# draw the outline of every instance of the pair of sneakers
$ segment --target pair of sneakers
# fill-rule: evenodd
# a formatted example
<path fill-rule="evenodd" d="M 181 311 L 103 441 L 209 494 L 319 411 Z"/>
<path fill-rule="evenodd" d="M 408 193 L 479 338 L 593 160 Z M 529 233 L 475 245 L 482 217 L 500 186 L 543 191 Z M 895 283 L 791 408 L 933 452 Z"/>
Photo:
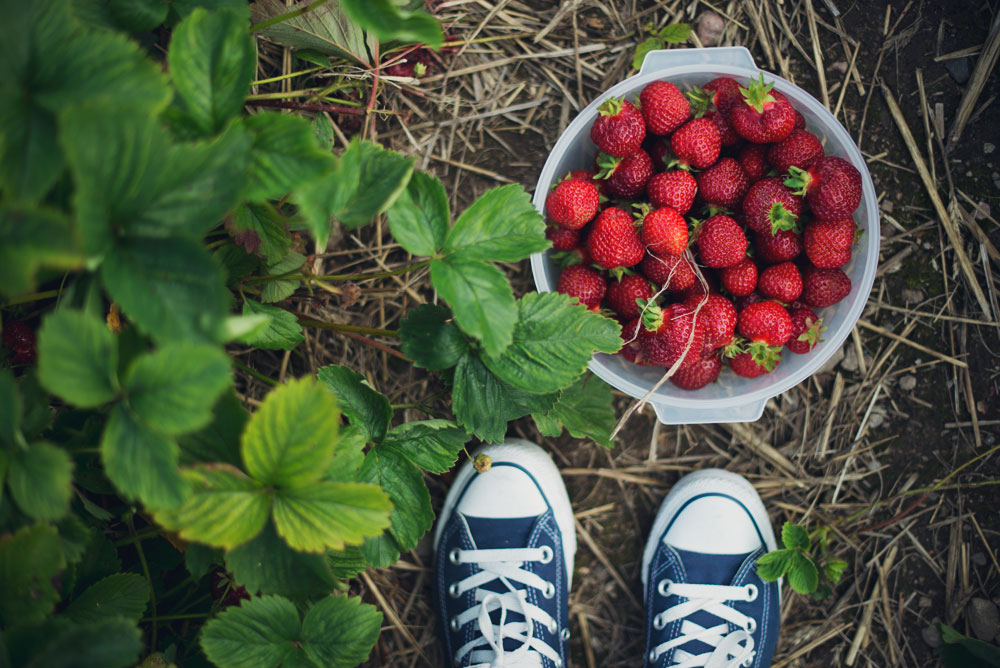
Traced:
<path fill-rule="evenodd" d="M 573 512 L 558 469 L 545 451 L 528 441 L 511 440 L 480 450 L 492 459 L 492 468 L 481 474 L 467 461 L 448 494 L 436 528 L 434 602 L 447 661 L 459 668 L 564 668 L 569 660 L 569 597 L 576 547 Z M 684 476 L 672 489 L 661 505 L 643 555 L 642 578 L 646 608 L 645 668 L 765 668 L 770 665 L 778 636 L 781 583 L 766 583 L 756 574 L 755 559 L 776 547 L 773 531 L 759 496 L 745 478 L 713 468 Z"/>

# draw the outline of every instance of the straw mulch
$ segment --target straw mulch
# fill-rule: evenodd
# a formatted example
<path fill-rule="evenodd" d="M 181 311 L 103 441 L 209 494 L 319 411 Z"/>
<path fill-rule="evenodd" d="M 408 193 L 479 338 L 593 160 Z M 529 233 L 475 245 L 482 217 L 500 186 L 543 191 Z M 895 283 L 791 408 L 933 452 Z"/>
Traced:
<path fill-rule="evenodd" d="M 851 565 L 832 599 L 816 602 L 786 590 L 775 666 L 930 666 L 938 662 L 926 630 L 938 619 L 970 634 L 969 601 L 1000 596 L 998 461 L 998 269 L 997 193 L 1000 180 L 987 152 L 999 143 L 995 112 L 997 34 L 989 8 L 979 3 L 857 3 L 799 0 L 715 3 L 637 0 L 454 0 L 432 3 L 455 47 L 439 56 L 421 81 L 389 80 L 377 99 L 375 117 L 335 115 L 342 142 L 357 132 L 418 158 L 418 166 L 442 178 L 457 212 L 490 187 L 515 181 L 531 191 L 548 151 L 575 114 L 608 87 L 630 75 L 635 45 L 645 39 L 644 24 L 695 23 L 705 11 L 715 11 L 725 26 L 718 44 L 748 46 L 760 66 L 790 79 L 827 104 L 858 142 L 871 169 L 883 214 L 881 263 L 869 304 L 852 336 L 826 370 L 770 402 L 761 421 L 750 424 L 661 427 L 647 407 L 631 418 L 611 452 L 570 438 L 540 439 L 530 419 L 514 424 L 514 433 L 545 443 L 562 469 L 577 513 L 579 545 L 571 604 L 574 664 L 578 666 L 636 666 L 642 653 L 644 620 L 639 575 L 641 552 L 652 517 L 668 487 L 687 471 L 716 465 L 743 474 L 759 489 L 777 528 L 785 521 L 832 528 L 834 551 Z M 296 356 L 260 353 L 246 361 L 275 379 L 312 372 L 327 363 L 344 363 L 362 372 L 411 419 L 448 415 L 446 386 L 402 361 L 391 339 L 313 330 Z M 352 586 L 386 613 L 384 631 L 368 666 L 443 666 L 429 603 L 430 549 L 427 539 L 389 570 L 367 573 Z M 424 270 L 297 299 L 302 312 L 322 321 L 394 329 L 402 313 L 435 297 Z M 409 263 L 381 222 L 345 234 L 314 265 L 318 274 L 380 271 Z M 289 72 L 286 50 L 261 41 L 264 62 Z M 518 293 L 533 289 L 526 263 L 508 267 Z M 960 87 L 944 65 L 965 57 L 970 82 Z M 427 480 L 437 504 L 447 490 L 448 477 Z M 267 388 L 247 377 L 246 398 L 252 404 Z M 357 70 L 359 99 L 366 102 L 371 78 Z M 632 399 L 616 396 L 619 416 Z M 702 46 L 696 35 L 683 48 Z"/>

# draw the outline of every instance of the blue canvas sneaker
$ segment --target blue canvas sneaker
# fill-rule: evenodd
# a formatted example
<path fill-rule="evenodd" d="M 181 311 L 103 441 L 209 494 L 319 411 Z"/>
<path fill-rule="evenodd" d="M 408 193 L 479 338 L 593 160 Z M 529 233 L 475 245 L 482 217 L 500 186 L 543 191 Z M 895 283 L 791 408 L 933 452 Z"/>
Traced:
<path fill-rule="evenodd" d="M 780 582 L 766 583 L 758 577 L 755 565 L 757 558 L 776 547 L 774 534 L 765 508 L 751 484 L 739 476 L 716 468 L 685 475 L 673 488 L 661 505 L 643 555 L 642 575 L 647 612 L 646 668 L 768 668 L 776 647 L 780 618 Z"/>
<path fill-rule="evenodd" d="M 520 439 L 482 448 L 479 452 L 492 458 L 492 468 L 479 474 L 469 461 L 464 464 L 448 494 L 436 527 L 434 603 L 446 656 L 453 666 L 464 668 L 561 668 L 566 665 L 569 649 L 569 594 L 576 547 L 573 513 L 559 471 L 548 454 L 537 445 Z"/>

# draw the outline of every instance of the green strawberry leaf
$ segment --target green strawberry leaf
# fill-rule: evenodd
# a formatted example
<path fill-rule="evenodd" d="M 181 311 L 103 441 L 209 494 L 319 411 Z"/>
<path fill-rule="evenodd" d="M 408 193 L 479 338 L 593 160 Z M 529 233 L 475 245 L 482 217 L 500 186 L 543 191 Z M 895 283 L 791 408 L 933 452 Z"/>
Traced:
<path fill-rule="evenodd" d="M 389 532 L 380 536 L 371 538 L 364 543 L 362 551 L 367 562 L 377 568 L 383 568 L 398 560 L 400 553 L 413 549 L 419 540 L 432 527 L 434 516 L 427 488 L 420 469 L 408 460 L 390 449 L 380 446 L 371 450 L 367 455 L 358 476 L 359 480 L 367 481 L 379 486 L 388 494 L 393 506 L 389 518 Z"/>
<path fill-rule="evenodd" d="M 287 221 L 269 205 L 249 204 L 240 204 L 232 211 L 232 215 L 226 220 L 226 228 L 236 243 L 248 253 L 260 255 L 266 262 L 273 264 L 281 261 L 289 253 L 291 242 Z"/>
<path fill-rule="evenodd" d="M 77 310 L 62 309 L 46 315 L 38 335 L 39 379 L 46 389 L 70 403 L 83 408 L 97 407 L 114 399 L 118 394 L 119 388 L 116 370 L 117 362 L 117 346 L 114 337 L 104 324 L 97 319 Z"/>
<path fill-rule="evenodd" d="M 779 549 L 763 555 L 756 561 L 757 571 L 758 575 L 766 582 L 773 582 L 784 576 L 792 566 L 794 551 L 786 549 L 783 550 Z"/>
<path fill-rule="evenodd" d="M 513 343 L 499 356 L 486 356 L 483 361 L 489 369 L 505 382 L 524 391 L 541 394 L 552 393 L 570 385 L 584 372 L 595 351 L 614 353 L 621 347 L 621 327 L 614 321 L 596 314 L 566 295 L 558 293 L 530 293 L 518 301 L 519 315 L 513 335 Z"/>
<path fill-rule="evenodd" d="M 346 367 L 335 365 L 329 365 L 317 370 L 317 378 L 327 386 L 336 397 L 341 408 L 352 424 L 362 430 L 368 440 L 378 443 L 384 438 L 392 417 L 392 410 L 388 399 L 373 388 L 362 375 Z"/>
<path fill-rule="evenodd" d="M 83 258 L 75 230 L 67 217 L 55 210 L 8 205 L 0 207 L 0 294 L 14 296 L 24 294 L 34 289 L 39 268 L 66 270 L 78 268 L 82 264 Z"/>
<path fill-rule="evenodd" d="M 543 436 L 560 437 L 564 427 L 574 438 L 589 438 L 607 449 L 613 445 L 610 439 L 616 421 L 611 388 L 603 381 L 587 372 L 559 394 L 559 399 L 551 409 L 545 412 L 532 414 Z"/>
<path fill-rule="evenodd" d="M 469 350 L 468 342 L 453 322 L 450 310 L 442 306 L 431 304 L 423 304 L 410 311 L 400 324 L 399 331 L 402 342 L 401 351 L 418 367 L 439 371 L 453 367 Z"/>
<path fill-rule="evenodd" d="M 368 440 L 362 430 L 352 425 L 341 426 L 341 433 L 335 449 L 335 453 L 323 477 L 324 480 L 335 482 L 348 482 L 355 481 L 365 456 L 364 449 Z"/>
<path fill-rule="evenodd" d="M 212 408 L 212 421 L 201 430 L 181 436 L 177 441 L 181 451 L 181 464 L 189 464 L 203 462 L 223 462 L 238 467 L 242 465 L 240 450 L 242 433 L 250 416 L 233 390 L 224 393 Z"/>
<path fill-rule="evenodd" d="M 262 594 L 279 594 L 299 601 L 309 599 L 333 589 L 335 582 L 329 561 L 325 556 L 294 551 L 278 536 L 272 523 L 268 522 L 262 531 L 253 539 L 227 552 L 225 556 L 226 567 L 233 575 L 237 582 L 246 587 L 247 591 L 253 595 Z"/>
<path fill-rule="evenodd" d="M 454 259 L 515 262 L 547 249 L 552 244 L 545 236 L 545 221 L 533 205 L 528 195 L 520 185 L 513 184 L 492 189 L 479 198 L 463 212 L 445 238 L 444 251 L 453 255 Z"/>
<path fill-rule="evenodd" d="M 440 296 L 451 306 L 456 322 L 464 333 L 481 341 L 484 349 L 488 355 L 495 356 L 500 354 L 510 345 L 517 316 L 517 307 L 510 284 L 505 274 L 497 267 L 482 261 L 464 259 L 460 257 L 448 257 L 432 262 L 430 273 L 433 286 Z"/>
<path fill-rule="evenodd" d="M 65 450 L 46 442 L 36 442 L 25 450 L 17 449 L 11 453 L 7 475 L 9 487 L 14 500 L 20 509 L 28 515 L 38 520 L 57 520 L 64 516 L 69 509 L 73 467 L 73 463 L 69 455 Z"/>
<path fill-rule="evenodd" d="M 107 577 L 92 585 L 70 603 L 63 613 L 71 620 L 81 623 L 95 622 L 106 619 L 119 617 L 136 622 L 141 618 L 146 609 L 149 598 L 149 586 L 144 577 L 136 574 L 118 573 Z"/>
<path fill-rule="evenodd" d="M 351 668 L 366 661 L 379 635 L 383 616 L 374 606 L 361 603 L 361 599 L 342 596 L 328 596 L 317 603 L 307 612 L 303 620 L 301 638 L 304 651 L 315 665 L 331 668 Z"/>
<path fill-rule="evenodd" d="M 648 38 L 639 44 L 636 48 L 632 63 L 632 68 L 636 70 L 640 69 L 644 61 L 647 54 L 652 51 L 663 48 L 664 44 L 663 40 L 655 36 Z"/>
<path fill-rule="evenodd" d="M 284 309 L 259 303 L 249 299 L 245 299 L 242 311 L 244 315 L 255 314 L 265 315 L 270 318 L 268 325 L 260 332 L 255 333 L 251 336 L 242 337 L 239 341 L 258 348 L 292 350 L 305 339 L 300 325 L 296 316 Z"/>
<path fill-rule="evenodd" d="M 272 279 L 263 285 L 260 297 L 262 302 L 271 303 L 285 299 L 295 292 L 300 283 L 297 279 Z M 282 260 L 267 267 L 267 274 L 273 276 L 288 274 L 301 269 L 306 260 L 304 256 L 294 251 L 289 251 Z"/>
<path fill-rule="evenodd" d="M 665 43 L 684 43 L 689 39 L 692 29 L 690 25 L 686 23 L 679 23 L 666 26 L 659 31 L 658 35 Z"/>
<path fill-rule="evenodd" d="M 243 119 L 243 123 L 253 138 L 248 188 L 244 194 L 246 199 L 255 200 L 279 199 L 291 192 L 300 184 L 319 177 L 334 166 L 333 156 L 321 148 L 310 124 L 305 118 L 296 115 L 264 112 Z"/>
<path fill-rule="evenodd" d="M 349 18 L 339 2 L 326 2 L 312 7 L 309 11 L 296 16 L 289 16 L 278 22 L 261 27 L 265 23 L 279 16 L 283 17 L 310 4 L 309 0 L 301 0 L 289 6 L 284 0 L 258 0 L 251 5 L 252 18 L 255 24 L 253 30 L 275 42 L 298 50 L 297 55 L 311 62 L 318 60 L 315 54 L 349 59 L 367 66 L 372 65 L 369 51 L 379 45 L 374 35 L 366 39 L 365 31 L 359 24 Z M 329 66 L 329 58 L 323 66 Z"/>
<path fill-rule="evenodd" d="M 169 7 L 168 0 L 109 0 L 108 4 L 109 12 L 116 24 L 128 32 L 135 33 L 150 31 L 163 23 L 166 18 Z"/>
<path fill-rule="evenodd" d="M 246 469 L 252 477 L 264 485 L 275 486 L 307 486 L 321 479 L 334 454 L 338 437 L 340 413 L 334 395 L 310 378 L 302 378 L 278 387 L 270 392 L 250 419 L 243 436 L 241 450 Z"/>
<path fill-rule="evenodd" d="M 334 576 L 338 579 L 345 580 L 356 576 L 369 567 L 362 551 L 362 547 L 355 546 L 351 546 L 342 551 L 332 551 L 327 553 L 325 557 L 330 566 Z M 379 540 L 378 538 L 370 539 L 366 543 Z"/>
<path fill-rule="evenodd" d="M 463 430 L 448 420 L 425 420 L 405 423 L 391 430 L 379 449 L 384 453 L 390 453 L 402 457 L 415 465 L 432 473 L 445 473 L 457 462 L 458 454 L 471 437 Z"/>
<path fill-rule="evenodd" d="M 423 10 L 410 11 L 391 0 L 339 0 L 340 5 L 347 16 L 365 30 L 375 35 L 383 42 L 396 41 L 406 43 L 422 43 L 432 49 L 439 49 L 443 42 L 443 34 L 440 26 L 435 18 Z"/>
<path fill-rule="evenodd" d="M 42 524 L 21 528 L 16 533 L 0 535 L 0 622 L 8 629 L 15 624 L 24 624 L 42 621 L 60 599 L 60 594 L 54 587 L 53 583 L 65 563 L 59 537 L 54 527 Z"/>
<path fill-rule="evenodd" d="M 134 621 L 121 618 L 106 618 L 83 624 L 73 623 L 61 618 L 47 620 L 45 629 L 42 633 L 44 641 L 32 643 L 35 647 L 43 647 L 42 651 L 33 655 L 28 666 L 72 666 L 76 668 L 128 668 L 135 665 L 143 648 L 141 632 Z"/>
<path fill-rule="evenodd" d="M 416 255 L 430 256 L 442 247 L 449 228 L 450 214 L 447 194 L 442 183 L 435 177 L 425 172 L 415 171 L 406 188 L 388 211 L 388 222 L 393 236 L 405 250 Z"/>
<path fill-rule="evenodd" d="M 788 583 L 795 592 L 802 594 L 808 594 L 816 590 L 819 583 L 819 574 L 815 562 L 807 555 L 800 552 L 794 552 L 791 556 L 791 566 L 787 574 Z"/>
<path fill-rule="evenodd" d="M 389 526 L 389 515 L 393 508 L 388 495 L 376 485 L 344 482 L 319 482 L 306 487 L 285 488 L 276 490 L 273 500 L 273 516 L 277 532 L 292 549 L 307 552 L 323 552 L 327 550 L 343 550 L 345 545 L 361 545 L 365 538 L 378 535 Z"/>
<path fill-rule="evenodd" d="M 234 10 L 225 9 L 213 12 L 197 8 L 175 27 L 171 36 L 167 59 L 174 86 L 177 91 L 180 105 L 189 117 L 192 125 L 204 135 L 210 135 L 219 131 L 228 119 L 240 113 L 254 76 L 256 65 L 256 51 L 253 38 L 248 33 L 245 14 Z"/>
<path fill-rule="evenodd" d="M 808 533 L 805 528 L 799 525 L 786 521 L 782 528 L 782 541 L 787 549 L 793 549 L 798 548 L 808 551 L 810 547 L 811 543 Z"/>
<path fill-rule="evenodd" d="M 824 573 L 833 585 L 837 585 L 840 581 L 844 572 L 849 566 L 847 562 L 840 560 L 832 559 L 827 562 L 824 567 Z"/>
<path fill-rule="evenodd" d="M 180 342 L 167 344 L 152 352 L 138 357 L 129 367 L 124 382 L 129 405 L 151 428 L 164 434 L 175 435 L 194 431 L 208 425 L 212 419 L 212 407 L 218 398 L 232 383 L 229 357 L 219 348 L 210 345 Z"/>
<path fill-rule="evenodd" d="M 943 644 L 938 648 L 938 652 L 942 659 L 942 664 L 947 668 L 994 668 L 1000 665 L 1000 648 L 987 642 L 978 639 L 967 637 L 948 625 L 939 622 L 938 626 Z"/>

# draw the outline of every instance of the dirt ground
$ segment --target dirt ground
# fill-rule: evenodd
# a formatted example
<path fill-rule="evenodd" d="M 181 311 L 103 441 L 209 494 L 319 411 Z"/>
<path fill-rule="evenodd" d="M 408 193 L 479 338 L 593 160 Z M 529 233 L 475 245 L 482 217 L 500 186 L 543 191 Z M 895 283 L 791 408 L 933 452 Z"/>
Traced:
<path fill-rule="evenodd" d="M 989 75 L 962 135 L 942 157 L 942 141 L 924 112 L 940 105 L 944 128 L 949 131 L 996 10 L 996 2 L 834 2 L 841 15 L 834 19 L 827 3 L 815 0 L 816 37 L 810 33 L 806 0 L 714 4 L 727 26 L 722 43 L 748 46 L 759 66 L 790 78 L 819 99 L 823 93 L 813 47 L 817 42 L 830 103 L 867 158 L 883 212 L 881 265 L 863 320 L 904 338 L 903 342 L 859 326 L 835 366 L 770 402 L 761 420 L 753 424 L 660 426 L 648 407 L 631 418 L 611 452 L 572 438 L 541 439 L 529 418 L 514 424 L 513 433 L 545 443 L 562 467 L 581 529 L 571 604 L 574 666 L 638 666 L 643 644 L 640 572 L 641 551 L 654 514 L 669 486 L 688 470 L 716 466 L 739 472 L 756 484 L 778 528 L 785 520 L 833 528 L 835 552 L 851 565 L 830 600 L 816 601 L 785 591 L 781 639 L 774 666 L 934 666 L 938 661 L 926 630 L 938 619 L 970 634 L 968 603 L 973 597 L 1000 600 L 1000 453 L 1000 328 L 976 300 L 879 86 L 883 83 L 895 96 L 946 205 L 953 199 L 965 210 L 995 245 L 1000 243 L 1000 102 L 1000 72 Z M 369 134 L 423 160 L 419 165 L 443 178 L 456 211 L 487 189 L 511 180 L 532 190 L 548 151 L 577 110 L 628 74 L 642 25 L 691 21 L 714 6 L 709 2 L 472 0 L 435 3 L 453 38 L 475 42 L 438 60 L 416 92 L 385 91 L 382 102 L 402 115 L 379 117 Z M 369 666 L 442 666 L 429 598 L 430 547 L 428 539 L 393 568 L 372 574 L 354 587 L 373 603 L 382 598 L 391 610 Z M 357 344 L 322 338 L 310 343 L 315 364 L 343 360 L 369 375 L 396 404 L 422 400 L 443 389 L 442 383 Z M 397 312 L 433 295 L 425 275 L 380 284 L 351 306 L 330 307 L 352 323 L 392 326 Z M 1000 291 L 1000 262 L 982 260 L 980 245 L 965 224 L 959 230 L 977 282 L 987 297 Z M 391 243 L 378 229 L 343 239 L 331 262 L 357 252 L 357 245 Z M 520 294 L 534 288 L 527 263 L 508 267 Z M 427 480 L 438 505 L 451 480 L 446 476 Z M 845 382 L 841 400 L 830 401 L 837 375 Z M 827 453 L 816 452 L 829 423 Z M 617 396 L 619 416 L 632 400 Z"/>

